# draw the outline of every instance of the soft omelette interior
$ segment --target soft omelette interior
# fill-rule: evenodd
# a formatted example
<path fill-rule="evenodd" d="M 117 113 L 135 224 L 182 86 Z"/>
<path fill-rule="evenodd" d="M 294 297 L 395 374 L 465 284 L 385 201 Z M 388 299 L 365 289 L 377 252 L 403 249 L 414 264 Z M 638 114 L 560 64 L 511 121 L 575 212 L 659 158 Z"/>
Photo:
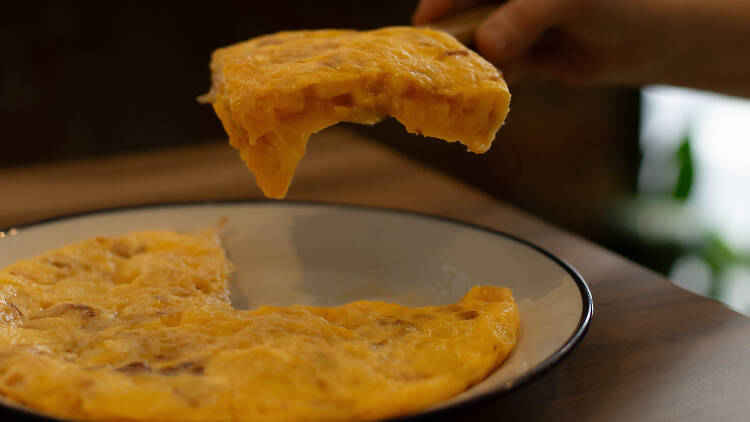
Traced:
<path fill-rule="evenodd" d="M 0 271 L 0 394 L 50 415 L 75 419 L 133 421 L 305 421 L 370 420 L 423 409 L 460 392 L 483 379 L 503 361 L 515 344 L 519 317 L 510 290 L 497 287 L 476 287 L 455 305 L 411 308 L 389 303 L 360 301 L 333 308 L 265 306 L 250 312 L 231 308 L 227 295 L 227 278 L 231 267 L 214 233 L 182 234 L 170 231 L 136 232 L 115 238 L 95 238 L 17 263 Z"/>
<path fill-rule="evenodd" d="M 449 35 L 439 31 L 406 27 L 392 27 L 370 31 L 332 30 L 282 32 L 256 38 L 214 51 L 211 63 L 213 85 L 210 92 L 200 99 L 212 104 L 230 137 L 230 141 L 253 172 L 259 185 L 267 196 L 278 198 L 285 196 L 295 170 L 306 149 L 307 140 L 311 134 L 342 121 L 373 124 L 390 115 L 405 125 L 407 131 L 450 141 L 461 141 L 471 152 L 482 153 L 489 148 L 509 109 L 510 95 L 500 71 Z"/>

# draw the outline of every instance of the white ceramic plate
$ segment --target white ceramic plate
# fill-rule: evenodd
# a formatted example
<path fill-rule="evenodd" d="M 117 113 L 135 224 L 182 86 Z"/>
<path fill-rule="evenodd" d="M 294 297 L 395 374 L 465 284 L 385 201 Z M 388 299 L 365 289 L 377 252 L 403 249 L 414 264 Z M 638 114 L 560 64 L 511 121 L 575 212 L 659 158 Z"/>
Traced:
<path fill-rule="evenodd" d="M 115 235 L 134 230 L 155 229 L 191 230 L 215 225 L 221 218 L 228 217 L 223 236 L 224 245 L 236 269 L 230 288 L 233 305 L 238 308 L 253 308 L 262 304 L 283 305 L 295 304 L 329 306 L 362 299 L 391 301 L 411 306 L 446 304 L 459 300 L 473 285 L 497 285 L 511 288 L 519 305 L 521 325 L 517 347 L 503 365 L 486 380 L 448 401 L 411 417 L 435 416 L 436 412 L 463 406 L 508 392 L 547 370 L 564 357 L 586 333 L 593 311 L 590 291 L 581 276 L 565 262 L 536 246 L 503 233 L 451 220 L 398 211 L 339 205 L 289 202 L 243 201 L 238 202 L 181 204 L 109 210 L 59 218 L 22 227 L 0 238 L 0 269 L 18 260 L 91 237 Z"/>

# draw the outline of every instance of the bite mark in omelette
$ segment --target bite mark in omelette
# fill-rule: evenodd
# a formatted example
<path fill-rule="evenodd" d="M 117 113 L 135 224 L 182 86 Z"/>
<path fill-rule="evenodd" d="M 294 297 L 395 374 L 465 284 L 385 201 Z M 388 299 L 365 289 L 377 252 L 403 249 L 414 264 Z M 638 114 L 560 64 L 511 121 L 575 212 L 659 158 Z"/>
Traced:
<path fill-rule="evenodd" d="M 306 149 L 307 140 L 311 134 L 342 121 L 372 125 L 390 115 L 402 123 L 409 132 L 464 143 L 471 152 L 482 153 L 488 150 L 509 109 L 510 95 L 501 73 L 492 65 L 449 35 L 440 31 L 407 27 L 393 27 L 370 31 L 337 30 L 291 31 L 264 36 L 216 50 L 211 61 L 213 85 L 210 92 L 199 99 L 211 103 L 230 137 L 230 143 L 239 150 L 242 158 L 255 175 L 258 184 L 267 196 L 277 198 L 285 196 L 295 170 Z"/>
<path fill-rule="evenodd" d="M 194 235 L 168 231 L 136 232 L 115 238 L 96 238 L 43 254 L 0 270 L 0 397 L 57 417 L 79 420 L 159 421 L 347 421 L 372 420 L 421 410 L 457 394 L 486 377 L 504 360 L 515 344 L 519 318 L 510 290 L 498 287 L 474 287 L 463 299 L 452 305 L 411 308 L 384 302 L 361 301 L 330 308 L 300 306 L 278 307 L 266 306 L 250 311 L 232 309 L 227 296 L 227 279 L 231 266 L 212 231 Z"/>

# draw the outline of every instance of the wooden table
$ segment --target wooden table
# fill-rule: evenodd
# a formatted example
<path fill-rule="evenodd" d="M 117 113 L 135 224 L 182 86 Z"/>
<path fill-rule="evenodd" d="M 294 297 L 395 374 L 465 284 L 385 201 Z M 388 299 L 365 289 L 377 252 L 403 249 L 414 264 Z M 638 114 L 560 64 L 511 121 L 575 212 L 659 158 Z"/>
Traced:
<path fill-rule="evenodd" d="M 289 194 L 290 199 L 363 204 L 412 210 L 472 222 L 523 237 L 562 257 L 578 269 L 591 286 L 596 310 L 590 331 L 574 352 L 552 371 L 514 393 L 473 410 L 471 415 L 453 415 L 454 420 L 596 420 L 613 421 L 714 420 L 750 420 L 750 320 L 714 301 L 684 291 L 658 275 L 578 237 L 537 220 L 466 185 L 419 164 L 346 129 L 334 128 L 314 137 Z M 261 196 L 250 175 L 233 150 L 222 141 L 178 149 L 32 167 L 0 170 L 0 227 L 8 227 L 41 218 L 85 210 L 131 204 L 234 198 L 257 198 Z"/>

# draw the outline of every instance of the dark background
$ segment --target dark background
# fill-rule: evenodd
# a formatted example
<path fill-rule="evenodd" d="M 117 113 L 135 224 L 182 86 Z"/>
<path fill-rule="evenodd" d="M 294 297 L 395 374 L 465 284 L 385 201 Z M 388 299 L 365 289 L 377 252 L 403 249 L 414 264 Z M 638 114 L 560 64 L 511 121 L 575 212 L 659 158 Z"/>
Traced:
<path fill-rule="evenodd" d="M 3 57 L 0 72 L 0 123 L 3 149 L 0 166 L 14 166 L 226 139 L 226 135 L 210 107 L 198 105 L 194 98 L 209 89 L 208 63 L 212 49 L 266 33 L 286 29 L 345 27 L 362 29 L 407 24 L 417 1 L 381 1 L 375 2 L 278 0 L 271 2 L 234 1 L 218 2 L 42 2 L 28 5 L 6 4 L 0 14 L 0 51 Z M 362 130 L 388 145 L 465 180 L 498 197 L 595 240 L 617 247 L 618 241 L 606 219 L 613 204 L 634 192 L 638 162 L 638 91 L 621 89 L 572 87 L 548 81 L 526 80 L 510 85 L 513 96 L 509 118 L 489 153 L 479 156 L 467 153 L 462 147 L 406 134 L 398 123 L 391 120 Z"/>

